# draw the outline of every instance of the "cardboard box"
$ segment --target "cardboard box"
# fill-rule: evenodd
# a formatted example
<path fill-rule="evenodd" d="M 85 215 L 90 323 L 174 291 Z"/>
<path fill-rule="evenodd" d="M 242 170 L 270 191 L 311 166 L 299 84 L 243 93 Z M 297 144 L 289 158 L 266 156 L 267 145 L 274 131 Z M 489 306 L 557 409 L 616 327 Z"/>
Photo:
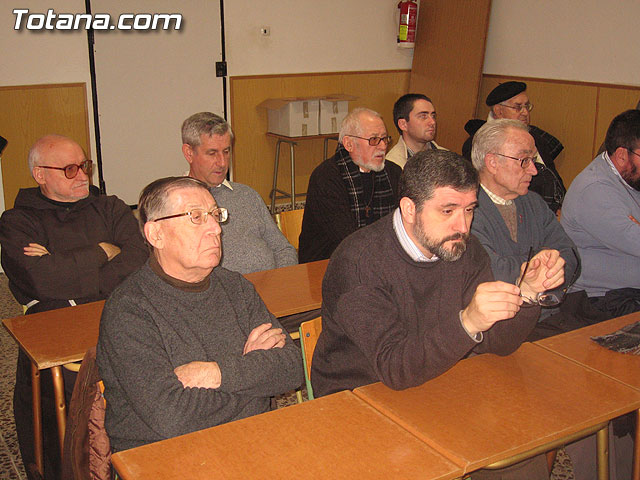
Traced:
<path fill-rule="evenodd" d="M 340 94 L 333 94 L 321 97 L 297 98 L 277 98 L 264 100 L 259 106 L 268 109 L 268 132 L 291 137 L 308 136 L 338 133 L 342 122 L 349 110 L 348 101 L 358 98 L 350 95 Z"/>
<path fill-rule="evenodd" d="M 318 135 L 319 131 L 318 127 L 319 115 L 319 102 L 317 97 L 315 98 L 299 98 L 267 99 L 259 105 L 268 109 L 268 132 L 291 137 Z"/>
<path fill-rule="evenodd" d="M 338 133 L 342 122 L 348 113 L 349 111 L 349 101 L 354 99 L 357 97 L 341 94 L 336 94 L 321 98 L 320 97 L 319 104 L 320 108 L 319 121 L 319 134 L 327 134 Z"/>

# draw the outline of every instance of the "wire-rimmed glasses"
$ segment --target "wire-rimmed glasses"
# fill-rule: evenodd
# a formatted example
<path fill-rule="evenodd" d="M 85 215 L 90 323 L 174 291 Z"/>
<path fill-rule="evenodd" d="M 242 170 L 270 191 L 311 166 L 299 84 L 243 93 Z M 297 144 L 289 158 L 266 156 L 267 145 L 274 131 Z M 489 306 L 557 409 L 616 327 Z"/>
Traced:
<path fill-rule="evenodd" d="M 535 299 L 530 299 L 542 307 L 545 308 L 555 307 L 561 304 L 565 299 L 569 289 L 575 282 L 577 280 L 580 269 L 580 260 L 573 249 L 570 250 L 576 258 L 577 262 L 571 279 L 562 290 L 562 293 L 560 297 L 555 293 L 551 292 L 551 293 L 542 292 L 538 293 Z M 532 257 L 533 247 L 530 247 L 527 262 L 523 273 L 517 285 L 519 288 L 520 286 L 529 266 Z"/>
<path fill-rule="evenodd" d="M 494 155 L 496 155 L 507 158 L 515 160 L 520 162 L 521 167 L 524 169 L 528 168 L 528 167 L 531 163 L 535 161 L 535 156 L 519 158 L 495 152 Z"/>
<path fill-rule="evenodd" d="M 63 167 L 46 166 L 42 165 L 37 165 L 37 167 L 42 168 L 49 169 L 60 170 L 64 171 L 64 174 L 67 179 L 72 179 L 76 177 L 80 169 L 88 176 L 91 174 L 93 163 L 91 160 L 86 160 L 79 164 L 70 164 Z"/>
<path fill-rule="evenodd" d="M 186 212 L 166 216 L 151 220 L 155 222 L 163 220 L 185 216 L 188 216 L 193 224 L 199 225 L 207 222 L 209 215 L 218 223 L 224 223 L 228 218 L 228 209 L 219 207 L 221 208 L 215 208 L 210 211 L 206 211 L 205 209 L 196 208 Z"/>
<path fill-rule="evenodd" d="M 533 108 L 533 104 L 529 102 L 528 102 L 524 104 L 518 104 L 514 106 L 509 105 L 500 103 L 499 105 L 516 110 L 518 112 L 524 111 L 525 110 L 530 112 Z"/>

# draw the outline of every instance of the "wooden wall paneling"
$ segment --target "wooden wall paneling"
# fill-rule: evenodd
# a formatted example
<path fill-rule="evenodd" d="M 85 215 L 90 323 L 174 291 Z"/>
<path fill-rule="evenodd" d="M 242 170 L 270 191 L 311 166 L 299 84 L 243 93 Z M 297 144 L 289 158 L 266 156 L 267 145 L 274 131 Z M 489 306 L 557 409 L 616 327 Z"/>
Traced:
<path fill-rule="evenodd" d="M 476 107 L 481 81 L 491 2 L 487 0 L 421 0 L 416 43 L 413 60 L 410 87 L 411 92 L 423 93 L 433 99 L 438 115 L 438 133 L 436 139 L 441 146 L 460 152 L 462 144 L 467 137 L 463 127 L 467 120 L 473 117 Z"/>
<path fill-rule="evenodd" d="M 614 117 L 626 110 L 635 108 L 640 98 L 640 87 L 627 87 L 623 88 L 607 87 L 599 87 L 597 111 L 594 140 L 592 150 L 592 157 L 594 157 L 604 141 L 607 129 Z"/>
<path fill-rule="evenodd" d="M 397 139 L 397 133 L 393 124 L 392 113 L 393 104 L 397 98 L 408 91 L 409 71 L 382 71 L 377 72 L 340 72 L 334 73 L 232 77 L 230 84 L 231 108 L 231 121 L 236 139 L 234 147 L 233 164 L 234 180 L 252 186 L 268 203 L 272 182 L 275 147 L 275 140 L 266 136 L 268 120 L 266 110 L 257 106 L 267 98 L 319 96 L 335 93 L 346 93 L 359 98 L 350 103 L 350 108 L 365 106 L 381 113 L 390 134 Z M 323 159 L 323 140 L 300 141 L 296 147 L 296 191 L 305 193 L 311 172 Z M 289 191 L 290 184 L 289 147 L 282 144 L 278 184 L 279 188 Z M 333 153 L 336 143 L 329 141 L 329 154 Z"/>
<path fill-rule="evenodd" d="M 0 134 L 8 140 L 8 144 L 2 156 L 2 172 L 5 208 L 12 208 L 18 189 L 37 185 L 33 179 L 27 165 L 28 152 L 34 141 L 46 134 L 54 133 L 67 136 L 78 142 L 86 152 L 90 151 L 89 146 L 89 132 L 86 91 L 86 85 L 83 83 L 71 84 L 20 86 L 0 87 L 0 103 L 3 107 L 3 113 L 0 117 Z"/>

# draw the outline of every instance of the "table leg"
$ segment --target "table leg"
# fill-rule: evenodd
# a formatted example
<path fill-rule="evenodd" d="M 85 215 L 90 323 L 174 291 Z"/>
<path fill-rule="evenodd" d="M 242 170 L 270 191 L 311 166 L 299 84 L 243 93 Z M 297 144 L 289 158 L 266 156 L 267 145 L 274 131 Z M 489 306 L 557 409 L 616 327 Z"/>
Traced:
<path fill-rule="evenodd" d="M 60 458 L 62 459 L 63 456 L 65 429 L 66 431 L 66 405 L 64 389 L 64 382 L 60 365 L 51 369 L 53 381 L 54 394 L 56 405 L 56 415 L 60 447 Z"/>
<path fill-rule="evenodd" d="M 601 480 L 609 480 L 609 456 L 608 433 L 608 425 L 597 431 L 597 457 L 598 479 Z"/>
<path fill-rule="evenodd" d="M 296 144 L 294 142 L 290 142 L 290 148 L 291 170 L 291 209 L 295 211 L 295 157 L 294 148 Z"/>
<path fill-rule="evenodd" d="M 636 426 L 634 442 L 633 470 L 632 476 L 633 480 L 640 480 L 640 410 L 636 410 Z"/>
<path fill-rule="evenodd" d="M 34 454 L 37 468 L 40 474 L 44 476 L 44 472 L 42 425 L 41 397 L 40 378 L 40 372 L 36 366 L 32 361 L 31 366 L 32 394 L 34 441 Z"/>
<path fill-rule="evenodd" d="M 279 161 L 281 140 L 279 138 L 276 142 L 276 149 L 274 165 L 274 170 L 273 185 L 271 193 L 271 214 L 275 214 L 275 204 L 277 192 L 277 181 Z"/>

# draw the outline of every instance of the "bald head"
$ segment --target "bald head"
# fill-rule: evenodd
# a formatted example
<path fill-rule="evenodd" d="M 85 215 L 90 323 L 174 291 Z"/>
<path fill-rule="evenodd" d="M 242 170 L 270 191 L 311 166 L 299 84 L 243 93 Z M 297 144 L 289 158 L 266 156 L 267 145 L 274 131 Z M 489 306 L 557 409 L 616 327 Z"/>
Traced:
<path fill-rule="evenodd" d="M 89 183 L 90 167 L 86 173 L 82 168 L 77 168 L 77 174 L 72 178 L 66 178 L 64 168 L 70 165 L 76 165 L 80 167 L 87 160 L 84 152 L 78 143 L 67 137 L 56 135 L 46 135 L 36 141 L 30 150 L 28 157 L 28 163 L 33 177 L 40 187 L 41 191 L 48 199 L 64 202 L 74 202 L 89 196 Z"/>

